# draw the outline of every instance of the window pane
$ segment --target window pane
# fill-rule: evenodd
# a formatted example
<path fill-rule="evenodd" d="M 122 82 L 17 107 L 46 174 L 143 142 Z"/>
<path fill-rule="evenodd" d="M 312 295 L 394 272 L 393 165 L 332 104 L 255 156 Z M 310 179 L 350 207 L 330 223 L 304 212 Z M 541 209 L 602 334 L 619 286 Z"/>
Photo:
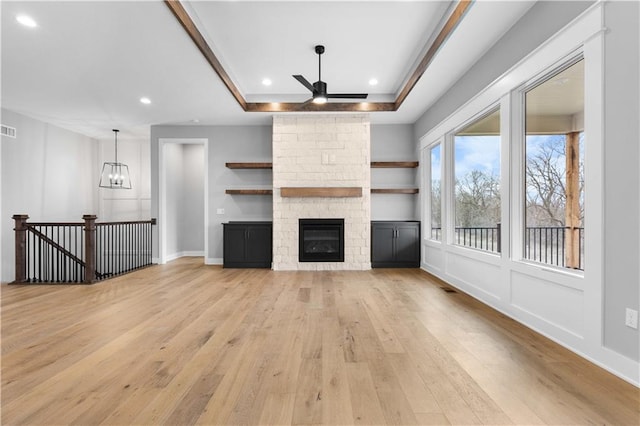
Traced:
<path fill-rule="evenodd" d="M 524 258 L 556 266 L 583 270 L 584 236 L 583 220 L 584 178 L 583 144 L 584 140 L 584 60 L 580 61 L 551 77 L 525 94 L 526 117 L 526 159 L 525 176 L 526 192 L 525 207 Z"/>
<path fill-rule="evenodd" d="M 455 174 L 455 228 L 454 243 L 461 245 L 494 252 L 500 252 L 500 219 L 501 215 L 500 196 L 500 123 L 499 109 L 475 121 L 457 133 L 454 140 Z"/>
<path fill-rule="evenodd" d="M 441 241 L 441 158 L 441 145 L 439 144 L 429 150 L 431 151 L 431 180 L 430 178 L 431 186 L 430 202 L 431 214 L 431 239 Z"/>

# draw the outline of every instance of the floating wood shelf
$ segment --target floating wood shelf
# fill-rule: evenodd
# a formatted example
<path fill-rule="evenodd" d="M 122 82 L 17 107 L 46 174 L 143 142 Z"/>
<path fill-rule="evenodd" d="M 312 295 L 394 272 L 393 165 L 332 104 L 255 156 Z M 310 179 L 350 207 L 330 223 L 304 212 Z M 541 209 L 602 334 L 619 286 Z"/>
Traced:
<path fill-rule="evenodd" d="M 371 163 L 371 168 L 415 168 L 419 166 L 419 162 L 415 161 L 376 161 Z M 234 169 L 273 169 L 273 162 L 227 162 L 225 164 L 227 168 Z"/>
<path fill-rule="evenodd" d="M 273 191 L 270 189 L 228 189 L 224 192 L 229 195 L 272 195 Z"/>
<path fill-rule="evenodd" d="M 234 169 L 272 169 L 274 165 L 270 162 L 227 162 L 225 164 L 227 168 Z"/>
<path fill-rule="evenodd" d="M 418 167 L 419 163 L 418 161 L 371 161 L 371 168 L 414 168 Z"/>
<path fill-rule="evenodd" d="M 419 189 L 417 188 L 372 188 L 370 193 L 383 194 L 415 194 L 419 193 Z"/>
<path fill-rule="evenodd" d="M 282 187 L 280 193 L 282 197 L 322 197 L 335 198 L 358 197 L 362 197 L 362 187 Z"/>

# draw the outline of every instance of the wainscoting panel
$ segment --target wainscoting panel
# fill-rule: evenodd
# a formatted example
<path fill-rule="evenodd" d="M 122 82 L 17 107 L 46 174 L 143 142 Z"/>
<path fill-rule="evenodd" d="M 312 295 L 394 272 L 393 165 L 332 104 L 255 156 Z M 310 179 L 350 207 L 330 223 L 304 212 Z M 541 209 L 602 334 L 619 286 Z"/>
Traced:
<path fill-rule="evenodd" d="M 514 307 L 522 310 L 553 326 L 564 330 L 581 337 L 583 333 L 583 323 L 584 299 L 582 291 L 518 272 L 511 271 L 511 303 Z"/>
<path fill-rule="evenodd" d="M 473 288 L 495 299 L 499 299 L 501 278 L 501 272 L 499 266 L 459 254 L 452 252 L 446 252 L 446 269 L 445 273 L 466 286 Z"/>
<path fill-rule="evenodd" d="M 438 271 L 442 271 L 443 267 L 443 253 L 440 247 L 435 247 L 428 244 L 423 244 L 423 251 L 422 249 L 423 257 L 423 263 L 428 266 L 429 270 Z"/>

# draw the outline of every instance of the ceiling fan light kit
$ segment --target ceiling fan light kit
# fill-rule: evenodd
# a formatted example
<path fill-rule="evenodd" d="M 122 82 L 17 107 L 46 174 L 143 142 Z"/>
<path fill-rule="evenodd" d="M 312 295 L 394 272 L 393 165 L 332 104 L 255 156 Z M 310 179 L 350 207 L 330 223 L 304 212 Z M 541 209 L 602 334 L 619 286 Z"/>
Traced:
<path fill-rule="evenodd" d="M 325 51 L 325 47 L 322 45 L 315 45 L 315 53 L 318 54 L 318 80 L 312 84 L 304 77 L 301 75 L 293 75 L 293 77 L 301 83 L 306 88 L 312 92 L 312 98 L 301 104 L 303 106 L 311 102 L 315 104 L 324 104 L 328 102 L 328 99 L 366 99 L 369 94 L 359 93 L 341 93 L 333 94 L 327 93 L 327 83 L 321 80 L 321 56 Z"/>

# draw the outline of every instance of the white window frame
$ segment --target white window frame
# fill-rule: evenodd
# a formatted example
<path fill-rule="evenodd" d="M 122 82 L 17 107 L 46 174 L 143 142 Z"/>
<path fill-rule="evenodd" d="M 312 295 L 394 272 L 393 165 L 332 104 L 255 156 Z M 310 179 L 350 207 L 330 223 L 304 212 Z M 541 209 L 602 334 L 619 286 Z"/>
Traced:
<path fill-rule="evenodd" d="M 528 259 L 524 255 L 524 245 L 525 239 L 524 232 L 526 225 L 526 177 L 526 110 L 525 105 L 526 93 L 547 81 L 557 74 L 584 59 L 583 47 L 581 47 L 564 57 L 551 66 L 534 76 L 518 88 L 514 89 L 511 94 L 513 119 L 512 149 L 514 153 L 512 164 L 512 182 L 517 182 L 512 189 L 513 211 L 511 231 L 513 236 L 512 260 L 534 267 L 558 273 L 571 275 L 583 278 L 584 271 L 543 263 Z M 587 118 L 585 113 L 585 134 L 586 136 Z M 585 250 L 587 245 L 585 225 Z M 585 207 L 585 224 L 587 216 Z M 585 94 L 585 111 L 586 107 L 586 92 Z M 586 269 L 587 265 L 585 258 L 584 263 Z"/>
<path fill-rule="evenodd" d="M 426 186 L 425 193 L 425 201 L 424 205 L 428 217 L 427 226 L 424 226 L 425 234 L 424 239 L 435 244 L 442 244 L 444 236 L 444 228 L 443 219 L 445 216 L 443 205 L 444 185 L 443 173 L 444 149 L 444 139 L 440 139 L 426 148 L 425 147 L 423 164 L 425 164 L 425 172 L 423 180 Z M 441 229 L 440 240 L 438 240 L 431 238 L 432 232 L 431 222 L 432 206 L 432 156 L 431 158 L 432 150 L 438 146 L 440 147 L 440 193 L 441 198 L 440 207 L 441 221 L 440 225 Z"/>
<path fill-rule="evenodd" d="M 447 217 L 449 226 L 446 231 L 448 244 L 464 250 L 470 250 L 474 252 L 487 254 L 496 257 L 500 257 L 501 253 L 491 251 L 458 244 L 455 241 L 455 219 L 456 215 L 455 202 L 455 138 L 456 134 L 471 124 L 497 111 L 500 115 L 500 174 L 501 216 L 502 219 L 502 211 L 507 207 L 502 200 L 505 194 L 502 187 L 503 181 L 503 152 L 504 146 L 503 142 L 505 138 L 502 132 L 502 124 L 503 120 L 502 116 L 503 110 L 501 100 L 493 102 L 474 115 L 458 125 L 445 136 L 445 140 L 448 146 L 449 160 L 447 163 L 448 169 L 444 171 L 444 175 L 448 178 L 448 191 L 447 193 L 449 217 Z"/>

